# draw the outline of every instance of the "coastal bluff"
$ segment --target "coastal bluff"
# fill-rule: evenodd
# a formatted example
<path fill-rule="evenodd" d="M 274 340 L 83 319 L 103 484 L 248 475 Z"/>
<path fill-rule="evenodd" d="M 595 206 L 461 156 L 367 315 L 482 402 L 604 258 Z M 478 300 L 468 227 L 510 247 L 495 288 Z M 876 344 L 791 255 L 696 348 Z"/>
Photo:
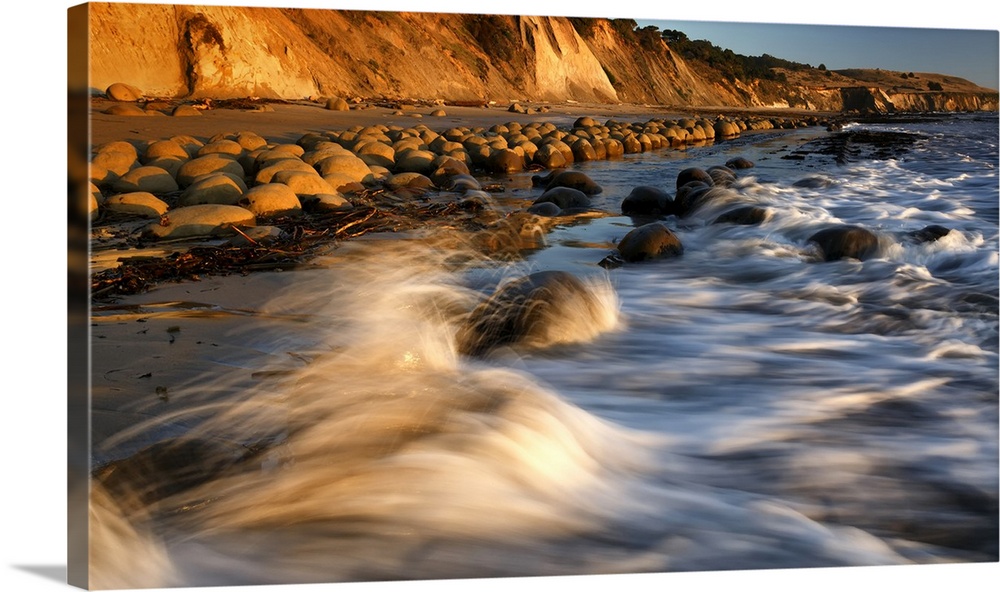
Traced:
<path fill-rule="evenodd" d="M 997 111 L 998 93 L 961 79 L 938 74 L 885 72 L 865 70 L 833 72 L 810 67 L 807 71 L 783 71 L 768 80 L 734 78 L 673 50 L 664 39 L 636 35 L 619 20 L 529 16 L 416 13 L 180 5 L 88 3 L 90 90 L 101 95 L 114 83 L 130 84 L 148 98 L 219 99 L 249 97 L 292 100 L 346 97 L 433 100 L 469 105 L 504 104 L 517 101 L 645 104 L 678 107 L 779 108 L 877 113 L 931 111 Z"/>

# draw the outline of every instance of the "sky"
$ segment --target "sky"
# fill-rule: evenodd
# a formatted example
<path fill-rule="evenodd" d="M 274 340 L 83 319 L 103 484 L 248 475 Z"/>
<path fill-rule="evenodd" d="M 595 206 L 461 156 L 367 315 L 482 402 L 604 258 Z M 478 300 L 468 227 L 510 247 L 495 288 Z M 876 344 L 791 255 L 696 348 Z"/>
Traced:
<path fill-rule="evenodd" d="M 998 89 L 998 32 L 989 30 L 858 26 L 737 23 L 691 21 L 637 20 L 640 26 L 654 25 L 661 29 L 675 29 L 683 32 L 692 40 L 705 39 L 720 47 L 746 56 L 759 56 L 766 53 L 776 57 L 817 66 L 821 64 L 832 70 L 851 68 L 879 68 L 887 70 L 935 73 L 958 76 L 990 89 Z"/>

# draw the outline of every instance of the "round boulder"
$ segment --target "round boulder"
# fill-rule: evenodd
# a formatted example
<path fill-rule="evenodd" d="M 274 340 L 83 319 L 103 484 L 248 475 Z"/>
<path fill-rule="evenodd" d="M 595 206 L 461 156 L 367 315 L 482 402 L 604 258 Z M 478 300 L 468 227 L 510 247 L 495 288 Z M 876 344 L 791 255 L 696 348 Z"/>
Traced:
<path fill-rule="evenodd" d="M 636 186 L 622 202 L 621 208 L 624 215 L 635 216 L 666 216 L 674 214 L 673 201 L 667 193 L 660 189 L 652 186 Z"/>
<path fill-rule="evenodd" d="M 202 116 L 201 110 L 200 110 L 190 105 L 177 105 L 170 114 L 175 117 L 194 116 Z"/>
<path fill-rule="evenodd" d="M 354 154 L 348 153 L 331 155 L 323 159 L 316 164 L 316 168 L 322 177 L 326 177 L 335 173 L 344 177 L 352 182 L 358 182 L 362 183 L 369 182 L 373 179 L 372 171 L 366 163 Z M 338 186 L 334 184 L 335 189 Z"/>
<path fill-rule="evenodd" d="M 714 184 L 714 181 L 711 175 L 706 171 L 700 168 L 694 167 L 683 169 L 678 175 L 676 181 L 676 188 L 679 189 L 683 186 L 693 181 L 699 181 L 710 186 Z"/>
<path fill-rule="evenodd" d="M 500 346 L 542 347 L 558 343 L 567 343 L 582 340 L 607 329 L 613 322 L 597 293 L 572 274 L 562 271 L 542 271 L 514 280 L 498 288 L 489 298 L 474 309 L 456 336 L 459 353 L 470 356 L 481 356 Z"/>
<path fill-rule="evenodd" d="M 300 214 L 302 209 L 300 199 L 289 186 L 279 183 L 269 183 L 251 188 L 244 194 L 239 203 L 243 207 L 256 216 L 265 218 Z"/>
<path fill-rule="evenodd" d="M 107 211 L 146 218 L 159 218 L 169 210 L 167 204 L 149 192 L 131 192 L 112 196 L 106 199 L 103 206 Z"/>
<path fill-rule="evenodd" d="M 228 156 L 216 153 L 198 157 L 185 162 L 178 171 L 177 182 L 182 188 L 190 185 L 199 177 L 212 173 L 225 172 L 242 178 L 245 171 L 239 162 Z"/>
<path fill-rule="evenodd" d="M 753 168 L 754 163 L 747 159 L 743 157 L 736 157 L 729 160 L 725 163 L 725 166 L 733 170 Z"/>
<path fill-rule="evenodd" d="M 326 110 L 343 111 L 348 111 L 350 107 L 347 101 L 341 97 L 335 97 L 327 100 L 326 105 Z"/>
<path fill-rule="evenodd" d="M 214 236 L 227 236 L 236 233 L 232 227 L 246 227 L 256 225 L 253 213 L 242 207 L 229 205 L 194 205 L 172 209 L 157 222 L 152 223 L 144 229 L 143 233 L 147 238 L 162 239 Z"/>
<path fill-rule="evenodd" d="M 147 192 L 155 194 L 162 194 L 175 192 L 179 189 L 178 184 L 168 171 L 156 166 L 140 166 L 129 171 L 123 175 L 111 185 L 114 190 L 121 193 L 138 192 Z"/>
<path fill-rule="evenodd" d="M 762 207 L 749 205 L 739 207 L 723 213 L 714 220 L 712 224 L 721 224 L 725 223 L 739 225 L 755 225 L 763 222 L 768 218 L 769 210 Z"/>
<path fill-rule="evenodd" d="M 807 242 L 814 244 L 819 247 L 822 258 L 826 261 L 833 261 L 846 258 L 864 260 L 878 251 L 879 241 L 877 236 L 869 230 L 858 226 L 846 225 L 839 225 L 819 231 L 810 236 Z"/>
<path fill-rule="evenodd" d="M 631 231 L 619 242 L 617 249 L 622 259 L 626 262 L 639 262 L 679 256 L 683 253 L 683 246 L 675 234 L 661 222 L 653 222 L 636 228 Z"/>
<path fill-rule="evenodd" d="M 211 204 L 236 205 L 248 189 L 243 180 L 239 177 L 225 173 L 213 173 L 199 178 L 189 186 L 185 190 L 178 199 L 178 206 L 184 206 Z"/>
<path fill-rule="evenodd" d="M 332 187 L 329 182 L 319 175 L 314 171 L 283 170 L 276 173 L 273 177 L 272 182 L 286 185 L 301 199 L 308 196 L 312 196 L 320 194 L 336 194 L 337 190 Z"/>
<path fill-rule="evenodd" d="M 134 86 L 119 82 L 111 84 L 106 90 L 105 93 L 109 100 L 123 102 L 135 102 L 142 99 L 142 92 Z"/>
<path fill-rule="evenodd" d="M 537 204 L 549 202 L 556 204 L 561 210 L 574 209 L 589 208 L 591 204 L 590 199 L 586 194 L 579 190 L 567 187 L 555 187 L 546 191 L 532 203 Z"/>
<path fill-rule="evenodd" d="M 517 172 L 523 170 L 524 166 L 524 157 L 516 151 L 505 147 L 504 149 L 496 150 L 491 153 L 488 160 L 488 169 L 492 172 L 501 174 Z"/>
<path fill-rule="evenodd" d="M 551 189 L 557 187 L 566 187 L 578 190 L 588 195 L 594 195 L 599 194 L 603 191 L 602 187 L 585 174 L 578 171 L 561 171 L 552 173 L 545 177 L 536 176 L 532 178 L 533 184 L 540 185 L 547 189 Z"/>

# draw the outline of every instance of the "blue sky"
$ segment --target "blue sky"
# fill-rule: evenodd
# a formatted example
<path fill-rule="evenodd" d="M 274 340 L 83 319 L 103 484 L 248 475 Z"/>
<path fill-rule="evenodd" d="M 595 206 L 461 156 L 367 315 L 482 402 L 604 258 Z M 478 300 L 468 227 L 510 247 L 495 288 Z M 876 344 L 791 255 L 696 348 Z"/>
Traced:
<path fill-rule="evenodd" d="M 715 45 L 744 55 L 757 56 L 767 53 L 773 56 L 815 66 L 823 64 L 830 69 L 859 68 L 879 68 L 891 70 L 938 73 L 959 76 L 991 89 L 998 89 L 998 33 L 994 30 L 907 28 L 895 27 L 738 23 L 689 21 L 637 20 L 641 26 L 654 25 L 661 29 L 674 29 L 682 31 L 691 39 L 707 39 Z"/>

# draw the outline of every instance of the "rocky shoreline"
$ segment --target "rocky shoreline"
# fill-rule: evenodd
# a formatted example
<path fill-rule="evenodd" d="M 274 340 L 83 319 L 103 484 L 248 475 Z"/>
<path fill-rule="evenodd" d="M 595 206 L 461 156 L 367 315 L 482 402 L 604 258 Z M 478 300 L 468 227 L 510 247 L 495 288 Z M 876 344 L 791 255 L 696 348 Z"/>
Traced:
<path fill-rule="evenodd" d="M 216 273 L 283 268 L 301 263 L 325 244 L 375 232 L 398 232 L 436 224 L 482 233 L 481 249 L 494 255 L 523 247 L 521 228 L 537 221 L 587 213 L 590 201 L 573 186 L 547 193 L 534 204 L 516 200 L 497 206 L 512 175 L 529 171 L 543 173 L 563 170 L 575 163 L 655 150 L 676 150 L 736 138 L 743 134 L 811 126 L 837 126 L 836 121 L 814 117 L 692 115 L 669 118 L 637 109 L 621 109 L 621 116 L 606 119 L 576 114 L 593 106 L 564 105 L 526 113 L 509 110 L 446 106 L 423 122 L 421 110 L 380 107 L 342 112 L 299 105 L 277 104 L 269 111 L 214 107 L 200 110 L 199 117 L 144 117 L 143 127 L 136 127 L 137 118 L 111 114 L 95 121 L 93 138 L 115 138 L 94 145 L 89 168 L 89 215 L 91 226 L 92 297 L 99 298 L 140 291 L 158 281 Z M 310 115 L 335 113 L 338 125 L 306 126 L 291 132 L 304 110 Z M 177 121 L 199 120 L 207 132 L 227 126 L 241 130 L 202 134 L 178 133 Z M 156 104 L 143 110 L 158 113 Z"/>
<path fill-rule="evenodd" d="M 334 243 L 367 234 L 407 232 L 436 227 L 467 231 L 479 251 L 492 258 L 515 257 L 538 242 L 531 229 L 548 227 L 571 216 L 630 215 L 655 219 L 670 215 L 682 216 L 719 195 L 739 169 L 753 165 L 736 159 L 678 183 L 675 195 L 658 188 L 636 188 L 622 203 L 620 212 L 592 210 L 587 193 L 600 192 L 584 174 L 572 171 L 572 164 L 658 150 L 680 150 L 755 134 L 817 126 L 837 131 L 843 120 L 807 114 L 660 114 L 641 107 L 624 108 L 614 117 L 591 105 L 562 105 L 499 110 L 457 106 L 429 106 L 394 109 L 392 104 L 344 111 L 283 103 L 264 111 L 244 105 L 208 106 L 195 117 L 144 117 L 139 127 L 136 118 L 97 112 L 103 105 L 94 103 L 94 138 L 106 140 L 93 146 L 89 169 L 88 215 L 91 227 L 91 297 L 96 300 L 143 291 L 162 281 L 199 278 L 203 275 L 293 268 Z M 610 267 L 683 249 L 657 226 L 642 229 L 642 239 L 600 263 Z M 530 180 L 545 191 L 529 202 L 506 191 Z M 751 210 L 727 212 L 733 223 L 758 223 L 765 214 Z M 195 120 L 206 133 L 178 133 L 194 130 L 174 122 Z M 312 124 L 295 127 L 304 117 L 312 117 Z"/>

